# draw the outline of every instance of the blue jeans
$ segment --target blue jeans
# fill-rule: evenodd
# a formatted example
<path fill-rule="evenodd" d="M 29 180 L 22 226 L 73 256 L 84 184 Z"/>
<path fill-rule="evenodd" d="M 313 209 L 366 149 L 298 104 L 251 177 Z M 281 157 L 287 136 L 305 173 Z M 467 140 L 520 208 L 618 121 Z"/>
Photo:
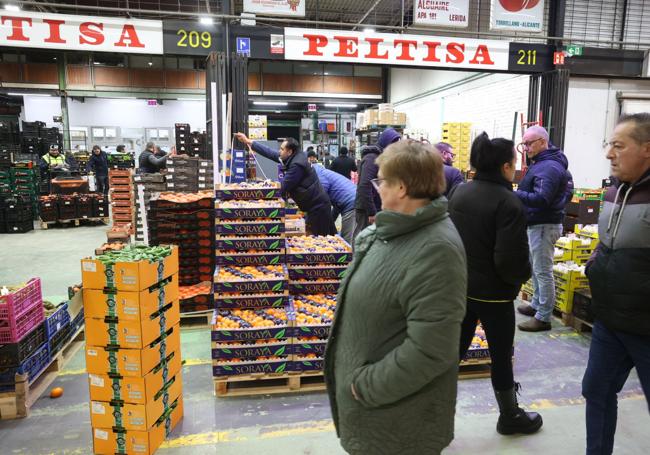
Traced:
<path fill-rule="evenodd" d="M 528 227 L 528 236 L 532 269 L 532 279 L 534 291 L 533 297 L 531 305 L 537 312 L 535 318 L 541 321 L 550 322 L 551 317 L 555 302 L 555 288 L 553 272 L 554 245 L 560 237 L 562 233 L 562 226 L 554 224 L 543 224 Z"/>
<path fill-rule="evenodd" d="M 650 337 L 630 334 L 607 329 L 602 323 L 596 321 L 594 325 L 588 363 L 582 385 L 582 393 L 586 400 L 587 455 L 612 455 L 617 422 L 617 393 L 621 391 L 627 379 L 632 368 L 636 367 L 641 384 L 647 400 L 650 399 Z"/>

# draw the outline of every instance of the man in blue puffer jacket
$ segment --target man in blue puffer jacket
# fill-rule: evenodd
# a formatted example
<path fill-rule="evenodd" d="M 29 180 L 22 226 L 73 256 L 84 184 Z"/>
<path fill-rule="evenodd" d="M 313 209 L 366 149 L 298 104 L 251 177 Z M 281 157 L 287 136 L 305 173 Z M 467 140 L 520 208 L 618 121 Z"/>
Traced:
<path fill-rule="evenodd" d="M 316 171 L 321 184 L 328 195 L 334 209 L 334 213 L 332 217 L 334 221 L 338 218 L 338 214 L 342 215 L 341 236 L 352 246 L 355 225 L 355 207 L 356 185 L 343 176 L 333 171 L 327 169 L 321 164 L 312 165 Z"/>
<path fill-rule="evenodd" d="M 555 290 L 553 270 L 554 245 L 562 233 L 562 226 L 565 205 L 572 198 L 573 186 L 572 176 L 568 170 L 568 161 L 562 150 L 549 144 L 548 132 L 542 126 L 533 126 L 524 132 L 523 145 L 531 164 L 516 193 L 526 208 L 530 254 L 533 271 L 532 275 L 534 294 L 530 305 L 525 304 L 518 307 L 518 311 L 524 315 L 531 316 L 530 320 L 518 325 L 519 330 L 537 332 L 551 329 L 550 320 L 555 303 Z"/>

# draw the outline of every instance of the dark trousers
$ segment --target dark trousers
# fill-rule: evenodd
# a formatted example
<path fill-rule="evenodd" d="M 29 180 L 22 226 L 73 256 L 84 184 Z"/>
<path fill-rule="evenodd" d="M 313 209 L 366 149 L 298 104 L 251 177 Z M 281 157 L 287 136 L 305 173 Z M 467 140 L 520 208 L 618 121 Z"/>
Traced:
<path fill-rule="evenodd" d="M 636 367 L 637 371 L 646 399 L 650 400 L 650 336 L 641 336 L 610 330 L 597 320 L 593 328 L 588 363 L 582 385 L 582 393 L 586 400 L 586 411 L 587 455 L 612 455 L 617 422 L 617 393 L 621 391 L 627 379 L 632 368 Z"/>
<path fill-rule="evenodd" d="M 108 194 L 108 175 L 103 176 L 97 175 L 95 175 L 96 188 L 96 192 L 99 193 L 106 195 Z"/>
<path fill-rule="evenodd" d="M 332 215 L 331 207 L 327 205 L 320 208 L 314 209 L 309 211 L 306 216 L 306 229 L 308 235 L 319 235 L 323 236 L 328 235 L 335 235 L 337 232 Z"/>
<path fill-rule="evenodd" d="M 355 220 L 355 227 L 353 239 L 355 239 L 364 229 L 370 225 L 367 212 L 363 210 L 356 209 Z"/>
<path fill-rule="evenodd" d="M 514 384 L 512 360 L 512 353 L 515 330 L 515 316 L 513 302 L 499 302 L 495 303 L 479 302 L 468 299 L 466 314 L 461 327 L 461 333 L 459 358 L 462 360 L 465 356 L 474 336 L 477 323 L 480 320 L 484 329 L 492 362 L 491 373 L 491 379 L 493 388 L 498 391 L 510 390 Z"/>

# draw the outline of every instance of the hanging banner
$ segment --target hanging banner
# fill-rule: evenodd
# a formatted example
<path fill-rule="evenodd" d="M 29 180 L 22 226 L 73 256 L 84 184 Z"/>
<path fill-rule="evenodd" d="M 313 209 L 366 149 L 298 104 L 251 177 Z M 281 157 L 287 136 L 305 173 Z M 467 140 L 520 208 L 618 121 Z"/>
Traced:
<path fill-rule="evenodd" d="M 492 0 L 490 26 L 491 30 L 503 30 L 533 32 L 541 32 L 543 28 L 544 12 L 544 0 Z"/>
<path fill-rule="evenodd" d="M 157 54 L 163 54 L 162 21 L 120 18 L 96 17 L 29 12 L 24 11 L 16 12 L 4 11 L 0 16 L 0 46 L 73 50 L 100 52 Z"/>
<path fill-rule="evenodd" d="M 469 21 L 469 0 L 433 1 L 435 0 L 414 0 L 413 20 L 415 24 L 429 26 L 439 26 L 463 28 L 468 27 Z"/>
<path fill-rule="evenodd" d="M 501 40 L 485 40 L 419 35 L 410 35 L 358 32 L 353 31 L 293 28 L 285 28 L 285 59 L 290 60 L 340 62 L 367 64 L 399 65 L 472 69 L 484 71 L 499 70 L 507 70 L 509 61 L 509 42 Z"/>
<path fill-rule="evenodd" d="M 306 0 L 243 0 L 243 12 L 267 15 L 290 16 L 305 17 L 305 6 Z"/>

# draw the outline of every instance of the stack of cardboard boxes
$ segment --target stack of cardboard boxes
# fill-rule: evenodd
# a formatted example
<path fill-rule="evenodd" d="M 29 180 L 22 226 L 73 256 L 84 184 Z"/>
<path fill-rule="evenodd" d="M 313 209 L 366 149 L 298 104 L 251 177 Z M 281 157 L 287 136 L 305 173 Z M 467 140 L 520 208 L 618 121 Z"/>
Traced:
<path fill-rule="evenodd" d="M 82 259 L 83 296 L 86 331 L 86 362 L 89 379 L 91 420 L 94 454 L 153 454 L 182 417 L 183 409 L 180 340 L 180 319 L 178 295 L 178 247 L 170 247 L 161 254 L 159 249 L 154 259 L 132 260 L 126 255 L 111 261 L 104 257 Z M 149 248 L 137 248 L 130 257 L 147 256 Z"/>

